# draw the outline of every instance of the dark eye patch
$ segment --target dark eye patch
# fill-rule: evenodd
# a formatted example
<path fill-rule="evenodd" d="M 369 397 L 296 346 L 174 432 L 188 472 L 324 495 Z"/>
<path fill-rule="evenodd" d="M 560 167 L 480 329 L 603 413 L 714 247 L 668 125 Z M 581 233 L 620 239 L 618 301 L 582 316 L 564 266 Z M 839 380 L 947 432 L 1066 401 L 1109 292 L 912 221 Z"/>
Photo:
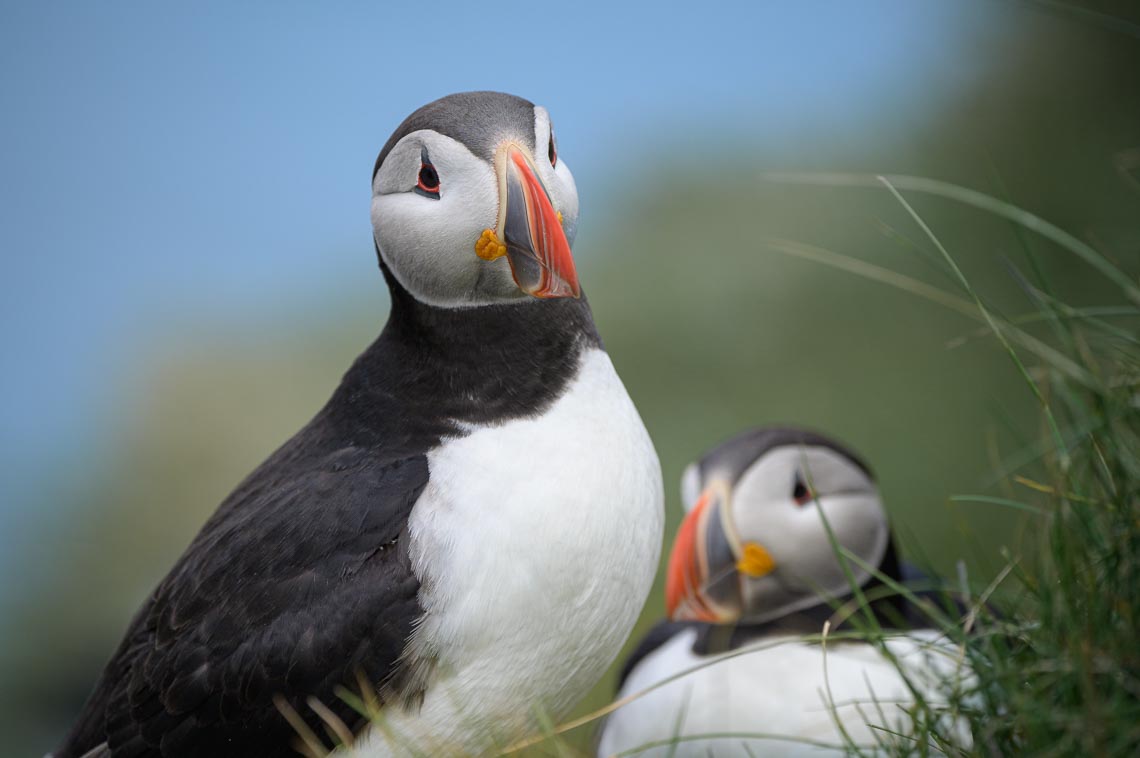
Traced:
<path fill-rule="evenodd" d="M 795 476 L 792 495 L 795 503 L 801 507 L 814 500 L 814 495 L 804 480 L 801 473 L 797 471 Z"/>

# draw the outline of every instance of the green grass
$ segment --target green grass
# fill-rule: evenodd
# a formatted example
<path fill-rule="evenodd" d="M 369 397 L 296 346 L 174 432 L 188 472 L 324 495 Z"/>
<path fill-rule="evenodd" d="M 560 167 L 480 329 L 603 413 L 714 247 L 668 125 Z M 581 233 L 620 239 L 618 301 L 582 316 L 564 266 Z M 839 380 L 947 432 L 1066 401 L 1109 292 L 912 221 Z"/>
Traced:
<path fill-rule="evenodd" d="M 1029 318 L 1003 319 L 986 306 L 951 254 L 898 190 L 934 191 L 1004 217 L 1042 235 L 1118 285 L 1121 302 L 1138 302 L 1134 279 L 1090 247 L 1033 215 L 975 192 L 921 179 L 877 177 L 911 216 L 956 275 L 959 284 L 1024 381 L 1040 408 L 1041 431 L 1031 455 L 1013 454 L 1014 464 L 999 467 L 1016 496 L 1007 498 L 961 495 L 953 499 L 1014 508 L 1029 513 L 1023 543 L 1006 557 L 1006 566 L 979 596 L 967 581 L 959 590 L 975 598 L 965 618 L 932 617 L 937 626 L 959 646 L 975 677 L 968 688 L 946 686 L 947 702 L 934 706 L 917 697 L 907 735 L 883 735 L 882 749 L 889 754 L 1026 755 L 1133 755 L 1140 740 L 1140 652 L 1135 643 L 1140 620 L 1140 355 L 1135 334 L 1137 310 L 1114 303 L 1098 309 L 1073 309 L 1049 293 L 1044 282 L 1032 283 L 1014 270 L 1036 311 Z M 797 177 L 797 181 L 867 186 L 876 177 Z M 1029 320 L 1050 325 L 1047 338 L 1034 337 L 1017 324 Z M 957 718 L 967 723 L 972 738 L 965 740 L 952 729 Z M 865 623 L 861 630 L 881 646 L 882 630 Z M 1102 313 L 1125 317 L 1124 325 L 1098 316 Z"/>

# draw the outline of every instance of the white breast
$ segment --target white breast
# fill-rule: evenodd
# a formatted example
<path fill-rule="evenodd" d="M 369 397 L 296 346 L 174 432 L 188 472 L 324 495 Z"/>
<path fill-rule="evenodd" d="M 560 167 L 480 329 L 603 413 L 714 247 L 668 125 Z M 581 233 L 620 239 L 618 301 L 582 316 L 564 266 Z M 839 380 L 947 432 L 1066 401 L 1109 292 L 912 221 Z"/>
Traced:
<path fill-rule="evenodd" d="M 605 352 L 593 349 L 583 355 L 579 373 L 563 396 L 538 417 L 513 420 L 497 426 L 473 427 L 466 436 L 448 440 L 429 456 L 430 482 L 413 509 L 409 525 L 413 566 L 422 583 L 421 600 L 426 613 L 409 646 L 414 656 L 438 660 L 419 712 L 385 711 L 390 738 L 374 728 L 358 742 L 357 753 L 366 757 L 404 753 L 394 742 L 422 753 L 481 752 L 511 742 L 536 729 L 536 716 L 558 720 L 597 681 L 626 639 L 650 589 L 658 563 L 663 527 L 663 494 L 659 461 L 642 422 Z"/>
<path fill-rule="evenodd" d="M 644 757 L 729 755 L 813 755 L 842 752 L 843 738 L 835 722 L 839 719 L 855 744 L 873 749 L 888 735 L 873 725 L 895 730 L 905 727 L 906 717 L 899 709 L 913 703 L 912 694 L 896 668 L 869 644 L 853 643 L 828 645 L 826 679 L 822 647 L 785 637 L 754 643 L 764 648 L 718 661 L 692 653 L 695 629 L 678 634 L 640 662 L 624 683 L 620 696 L 625 697 L 687 670 L 704 666 L 640 697 L 612 714 L 605 723 L 597 752 L 602 757 L 679 735 L 744 734 L 748 737 L 696 739 L 637 753 Z M 887 642 L 927 700 L 940 703 L 938 679 L 960 675 L 956 650 L 933 632 L 919 631 Z M 969 746 L 969 732 L 960 724 L 962 745 Z"/>

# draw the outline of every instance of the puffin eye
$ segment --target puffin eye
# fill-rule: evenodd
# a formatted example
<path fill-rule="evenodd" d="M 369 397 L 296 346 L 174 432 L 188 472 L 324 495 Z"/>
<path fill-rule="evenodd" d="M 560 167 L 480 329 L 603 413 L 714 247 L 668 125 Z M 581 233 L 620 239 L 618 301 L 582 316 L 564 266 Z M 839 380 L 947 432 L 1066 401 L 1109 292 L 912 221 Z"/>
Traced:
<path fill-rule="evenodd" d="M 417 185 L 414 189 L 415 193 L 434 199 L 439 199 L 440 195 L 440 183 L 438 175 L 434 167 L 429 160 L 426 149 L 421 152 L 421 166 L 418 175 Z"/>
<path fill-rule="evenodd" d="M 810 489 L 803 480 L 801 475 L 798 471 L 795 477 L 793 491 L 793 499 L 797 506 L 803 506 L 815 499 L 814 493 Z"/>
<path fill-rule="evenodd" d="M 556 167 L 557 161 L 557 153 L 553 131 L 551 127 L 548 144 L 549 144 L 548 155 L 552 167 Z"/>

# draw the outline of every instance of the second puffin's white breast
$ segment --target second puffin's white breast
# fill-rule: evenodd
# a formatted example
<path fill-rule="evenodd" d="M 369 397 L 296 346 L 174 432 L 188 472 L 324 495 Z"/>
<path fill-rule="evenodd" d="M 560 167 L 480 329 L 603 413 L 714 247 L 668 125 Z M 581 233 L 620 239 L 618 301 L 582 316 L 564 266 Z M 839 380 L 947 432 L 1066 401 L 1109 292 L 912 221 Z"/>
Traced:
<path fill-rule="evenodd" d="M 597 749 L 601 757 L 683 735 L 691 739 L 637 753 L 648 758 L 699 756 L 771 755 L 792 756 L 848 753 L 836 719 L 854 743 L 873 753 L 885 734 L 906 729 L 906 715 L 899 709 L 913 704 L 913 695 L 897 668 L 872 645 L 860 642 L 830 644 L 825 656 L 823 648 L 791 636 L 776 636 L 754 643 L 755 650 L 722 658 L 696 655 L 692 649 L 697 633 L 688 629 L 673 637 L 638 663 L 625 682 L 618 697 L 626 697 L 672 677 L 678 677 L 632 701 L 607 718 Z M 970 676 L 969 671 L 960 668 L 956 649 L 935 631 L 921 630 L 892 638 L 886 643 L 929 703 L 945 702 L 944 683 Z M 963 747 L 971 744 L 967 725 L 961 722 L 954 724 Z M 694 739 L 699 735 L 738 735 Z"/>
<path fill-rule="evenodd" d="M 659 461 L 643 424 L 605 352 L 592 349 L 583 354 L 579 373 L 561 397 L 541 415 L 492 426 L 473 426 L 465 436 L 448 440 L 429 455 L 430 481 L 414 508 L 409 524 L 413 568 L 422 581 L 421 600 L 426 612 L 410 643 L 411 654 L 438 660 L 420 712 L 386 712 L 391 730 L 422 750 L 480 752 L 534 730 L 536 711 L 557 720 L 596 682 L 624 643 L 644 603 L 657 569 L 663 529 L 663 494 Z M 385 755 L 391 747 L 374 732 L 359 745 L 362 755 Z"/>

